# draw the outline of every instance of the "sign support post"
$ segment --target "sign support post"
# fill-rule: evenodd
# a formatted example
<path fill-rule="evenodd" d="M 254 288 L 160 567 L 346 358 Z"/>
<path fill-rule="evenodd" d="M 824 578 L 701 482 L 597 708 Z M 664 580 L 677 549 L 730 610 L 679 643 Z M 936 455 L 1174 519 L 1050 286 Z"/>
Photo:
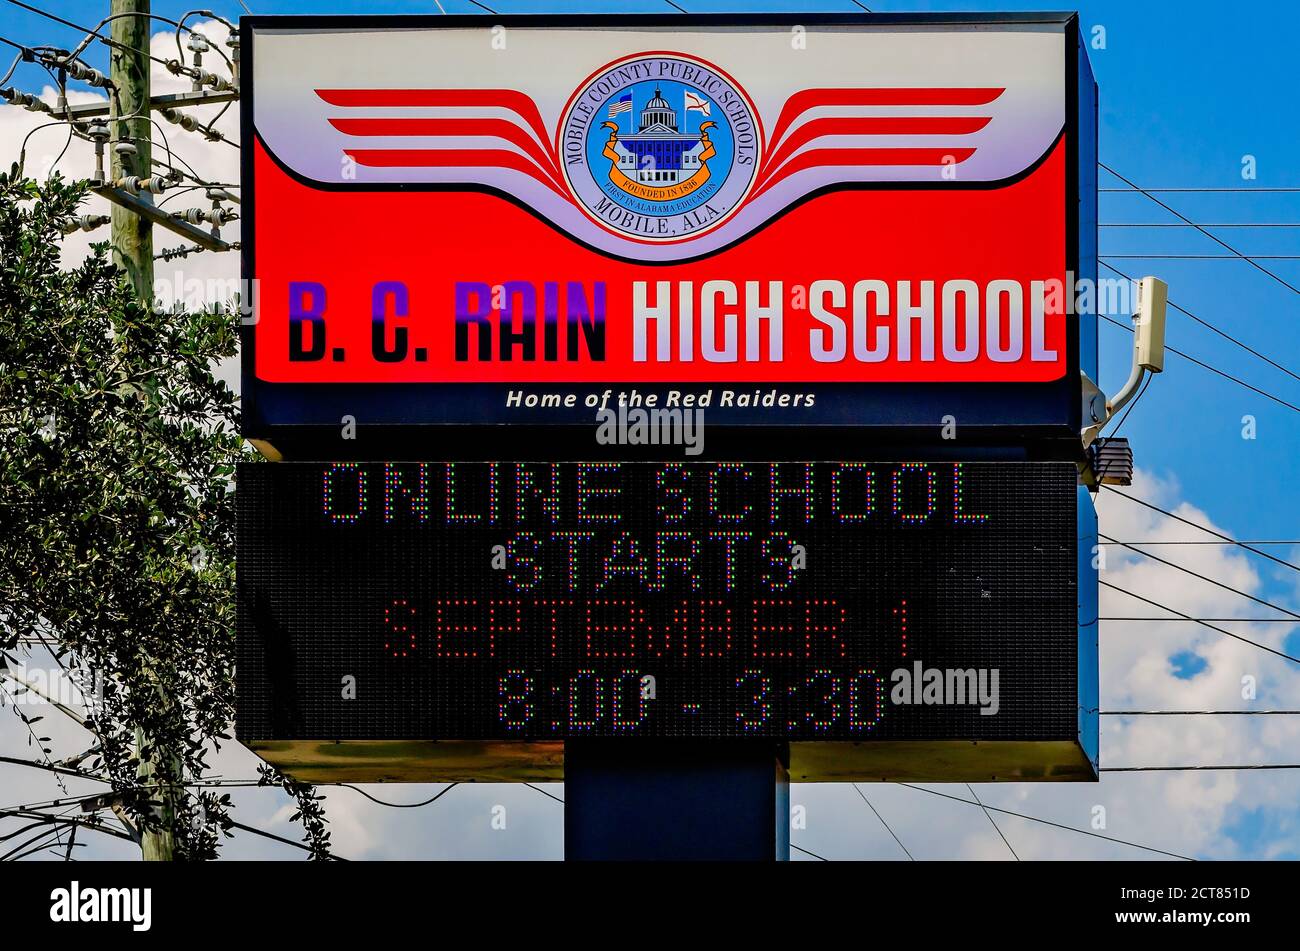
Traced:
<path fill-rule="evenodd" d="M 565 860 L 641 860 L 784 861 L 789 859 L 789 780 L 784 757 L 770 742 L 752 741 L 707 742 L 675 741 L 626 744 L 618 740 L 571 740 L 565 743 Z"/>

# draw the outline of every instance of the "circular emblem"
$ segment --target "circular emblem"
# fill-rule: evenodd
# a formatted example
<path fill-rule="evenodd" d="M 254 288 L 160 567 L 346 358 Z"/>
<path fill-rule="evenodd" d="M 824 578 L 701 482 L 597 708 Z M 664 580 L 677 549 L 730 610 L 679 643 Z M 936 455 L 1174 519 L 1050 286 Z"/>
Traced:
<path fill-rule="evenodd" d="M 640 241 L 669 242 L 688 240 L 717 227 L 741 206 L 754 182 L 761 146 L 761 131 L 753 105 L 738 85 L 717 68 L 701 60 L 676 53 L 645 53 L 619 60 L 597 71 L 572 97 L 561 120 L 559 135 L 565 179 L 577 203 L 593 220 L 612 232 Z"/>

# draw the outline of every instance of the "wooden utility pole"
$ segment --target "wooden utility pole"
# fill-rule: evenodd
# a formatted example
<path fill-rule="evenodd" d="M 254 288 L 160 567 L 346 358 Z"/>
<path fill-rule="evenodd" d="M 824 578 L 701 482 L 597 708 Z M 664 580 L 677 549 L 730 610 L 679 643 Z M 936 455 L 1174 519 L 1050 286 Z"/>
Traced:
<path fill-rule="evenodd" d="M 150 132 L 150 60 L 147 54 L 150 42 L 150 0 L 110 0 L 111 36 L 114 43 L 110 53 L 110 77 L 117 92 L 110 92 L 111 179 L 116 183 L 131 175 L 144 179 L 152 175 Z M 152 221 L 130 209 L 114 203 L 111 216 L 111 242 L 114 264 L 124 272 L 144 305 L 151 308 L 154 299 Z M 173 830 L 176 790 L 168 786 L 151 787 L 151 796 L 159 805 L 160 828 L 142 831 L 141 842 L 142 858 L 147 861 L 171 861 L 174 857 L 175 842 Z M 143 730 L 136 728 L 136 742 L 140 763 L 137 775 L 144 784 L 156 781 L 160 756 L 168 755 L 162 750 L 145 756 L 147 738 Z M 152 197 L 144 191 L 140 198 L 148 202 Z"/>
<path fill-rule="evenodd" d="M 111 35 L 116 45 L 110 51 L 110 77 L 116 88 L 116 95 L 110 93 L 113 118 L 111 125 L 111 176 L 115 181 L 133 175 L 143 179 L 151 176 L 150 119 L 150 61 L 147 55 L 150 39 L 150 0 L 110 0 L 110 12 L 115 18 L 110 21 Z M 128 209 L 116 204 L 112 207 L 111 236 L 114 263 L 126 273 L 137 293 L 146 304 L 153 301 L 153 257 L 152 222 Z M 133 145 L 135 153 L 119 151 L 119 143 Z"/>

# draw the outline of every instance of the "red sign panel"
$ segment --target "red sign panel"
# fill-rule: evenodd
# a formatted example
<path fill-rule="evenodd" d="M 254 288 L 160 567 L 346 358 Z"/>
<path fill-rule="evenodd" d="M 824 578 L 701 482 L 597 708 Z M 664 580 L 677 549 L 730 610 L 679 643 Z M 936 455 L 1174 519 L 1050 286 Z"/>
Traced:
<path fill-rule="evenodd" d="M 251 429 L 327 421 L 349 393 L 387 423 L 589 423 L 594 392 L 708 393 L 722 423 L 889 425 L 888 409 L 944 392 L 979 425 L 1068 423 L 1078 374 L 1077 320 L 1067 306 L 1077 268 L 1077 132 L 1071 86 L 1076 62 L 1070 31 L 1014 22 L 969 31 L 946 23 L 904 26 L 845 21 L 793 30 L 786 24 L 673 28 L 636 17 L 613 25 L 465 24 L 365 30 L 335 19 L 310 29 L 272 27 L 275 17 L 252 26 L 246 262 L 258 285 L 245 369 Z M 774 386 L 781 397 L 770 414 L 729 417 L 737 387 Z M 570 395 L 571 416 L 530 418 L 518 397 L 543 391 Z"/>

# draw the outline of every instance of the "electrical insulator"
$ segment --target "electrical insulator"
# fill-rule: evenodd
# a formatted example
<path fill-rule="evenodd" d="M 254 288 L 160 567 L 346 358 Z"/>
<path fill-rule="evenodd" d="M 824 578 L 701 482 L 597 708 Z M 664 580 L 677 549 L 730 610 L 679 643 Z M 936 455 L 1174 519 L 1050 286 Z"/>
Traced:
<path fill-rule="evenodd" d="M 63 234 L 70 234 L 78 230 L 89 232 L 111 222 L 111 217 L 107 215 L 92 214 L 77 216 L 62 227 Z"/>
<path fill-rule="evenodd" d="M 37 97 L 10 87 L 0 89 L 0 95 L 13 105 L 21 107 L 29 111 L 49 113 L 52 111 L 50 107 Z"/>
<path fill-rule="evenodd" d="M 232 78 L 233 84 L 237 89 L 239 85 L 240 51 L 240 43 L 238 33 L 232 31 L 228 35 L 225 41 L 225 45 L 231 50 Z"/>
<path fill-rule="evenodd" d="M 229 91 L 233 89 L 229 81 L 224 78 L 205 70 L 200 69 L 196 70 L 195 87 L 196 90 L 205 85 L 210 86 L 217 91 Z"/>
<path fill-rule="evenodd" d="M 146 178 L 141 178 L 137 176 L 130 176 L 120 180 L 118 184 L 123 190 L 134 195 L 144 192 L 155 194 L 161 194 L 165 192 L 169 183 L 165 177 L 153 176 Z"/>
<path fill-rule="evenodd" d="M 202 68 L 202 54 L 209 46 L 201 35 L 191 32 L 188 43 L 188 47 L 193 53 L 192 61 L 193 69 L 191 73 L 192 79 L 192 91 L 197 92 L 202 90 L 206 73 Z"/>
<path fill-rule="evenodd" d="M 232 210 L 215 207 L 209 210 L 198 208 L 192 208 L 176 213 L 175 217 L 193 225 L 199 225 L 206 222 L 218 227 L 238 219 L 238 214 Z"/>
<path fill-rule="evenodd" d="M 104 88 L 109 88 L 113 83 L 99 70 L 88 66 L 75 60 L 68 61 L 59 63 L 68 73 L 74 79 L 85 82 L 93 86 Z"/>
<path fill-rule="evenodd" d="M 104 167 L 104 147 L 110 136 L 108 124 L 104 119 L 94 119 L 88 125 L 87 136 L 94 142 L 96 167 L 91 183 L 96 186 L 102 184 L 106 179 Z"/>
<path fill-rule="evenodd" d="M 164 117 L 169 121 L 189 131 L 196 131 L 202 127 L 201 123 L 193 116 L 176 109 L 169 108 L 165 108 L 161 110 Z"/>

